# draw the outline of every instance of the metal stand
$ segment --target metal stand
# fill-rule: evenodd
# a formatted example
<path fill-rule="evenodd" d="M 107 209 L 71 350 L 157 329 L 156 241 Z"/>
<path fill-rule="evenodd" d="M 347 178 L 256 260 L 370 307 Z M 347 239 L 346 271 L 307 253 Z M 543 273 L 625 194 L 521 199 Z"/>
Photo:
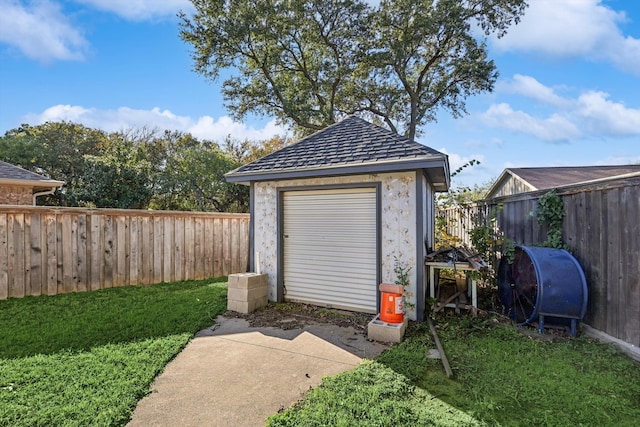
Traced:
<path fill-rule="evenodd" d="M 447 269 L 454 269 L 454 264 L 445 262 L 424 262 L 427 269 L 427 276 L 429 283 L 429 294 L 430 298 L 435 299 L 436 295 L 435 284 L 435 276 L 436 270 Z M 475 316 L 477 313 L 477 281 L 474 279 L 471 280 L 471 285 L 467 291 L 472 300 L 471 310 Z M 442 305 L 438 305 L 438 301 L 434 306 L 434 313 L 445 307 L 459 309 L 459 305 L 451 302 L 461 293 L 457 292 Z M 455 270 L 460 271 L 478 271 L 473 266 L 466 262 L 464 263 L 455 263 Z"/>

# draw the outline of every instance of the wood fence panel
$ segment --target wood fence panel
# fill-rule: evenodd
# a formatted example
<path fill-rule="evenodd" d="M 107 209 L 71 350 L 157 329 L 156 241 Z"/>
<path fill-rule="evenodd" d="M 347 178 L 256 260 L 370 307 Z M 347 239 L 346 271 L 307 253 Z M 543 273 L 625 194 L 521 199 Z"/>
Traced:
<path fill-rule="evenodd" d="M 205 277 L 204 262 L 204 242 L 205 238 L 204 231 L 204 223 L 202 218 L 198 217 L 194 219 L 194 279 L 198 280 Z"/>
<path fill-rule="evenodd" d="M 606 255 L 607 275 L 606 279 L 607 283 L 607 305 L 612 309 L 607 312 L 606 326 L 607 330 L 611 331 L 615 336 L 619 336 L 618 317 L 617 313 L 620 287 L 619 278 L 619 268 L 620 248 L 618 244 L 620 241 L 619 228 L 616 226 L 619 219 L 616 215 L 611 215 L 612 212 L 616 212 L 617 205 L 616 201 L 617 191 L 614 192 L 610 191 L 606 191 L 606 203 L 607 221 L 605 225 L 606 229 Z"/>
<path fill-rule="evenodd" d="M 101 289 L 102 285 L 101 276 L 102 265 L 101 260 L 101 243 L 103 239 L 101 232 L 102 228 L 101 223 L 102 216 L 96 215 L 90 215 L 90 229 L 89 242 L 90 246 L 89 250 L 90 256 L 90 275 L 89 284 L 90 290 L 94 290 Z"/>
<path fill-rule="evenodd" d="M 195 258 L 195 242 L 194 227 L 195 227 L 193 218 L 184 218 L 184 237 L 185 241 L 184 250 L 185 250 L 184 259 L 185 268 L 184 277 L 185 280 L 194 280 Z"/>
<path fill-rule="evenodd" d="M 114 256 L 114 260 L 116 268 L 116 272 L 115 283 L 122 285 L 130 285 L 129 269 L 128 266 L 129 242 L 130 238 L 128 235 L 129 231 L 127 225 L 128 217 L 120 216 L 115 219 L 116 236 L 114 248 L 115 255 Z"/>
<path fill-rule="evenodd" d="M 78 247 L 76 263 L 77 265 L 77 290 L 81 292 L 89 290 L 88 283 L 88 278 L 87 235 L 88 237 L 87 228 L 87 215 L 82 213 L 82 214 L 77 215 L 77 243 Z"/>
<path fill-rule="evenodd" d="M 38 283 L 33 283 L 36 289 L 32 289 L 31 282 L 31 272 L 32 264 L 31 260 L 32 252 L 32 225 L 31 227 L 32 217 L 28 212 L 24 216 L 24 231 L 22 244 L 24 248 L 24 271 L 23 271 L 25 287 L 24 291 L 25 295 L 37 295 L 37 291 Z"/>
<path fill-rule="evenodd" d="M 212 218 L 204 218 L 204 265 L 203 267 L 205 272 L 210 272 L 214 271 L 213 256 L 214 258 L 214 233 L 213 229 L 214 219 Z"/>
<path fill-rule="evenodd" d="M 45 252 L 46 260 L 46 287 L 48 295 L 54 295 L 58 293 L 58 272 L 57 231 L 57 222 L 55 214 L 46 214 L 44 224 L 46 223 L 46 248 Z"/>
<path fill-rule="evenodd" d="M 222 274 L 225 276 L 229 276 L 231 269 L 230 259 L 231 255 L 231 241 L 230 234 L 231 222 L 223 222 L 222 227 L 223 227 L 222 242 L 223 240 L 222 253 L 223 264 L 222 267 Z"/>
<path fill-rule="evenodd" d="M 12 273 L 9 277 L 10 282 L 9 297 L 21 297 L 25 296 L 24 281 L 24 246 L 22 237 L 24 232 L 23 214 L 11 214 L 8 219 L 10 233 L 12 234 L 9 240 L 8 252 L 9 262 L 9 269 Z"/>
<path fill-rule="evenodd" d="M 40 224 L 41 218 L 39 215 L 33 215 L 29 214 L 30 233 L 28 237 L 25 233 L 25 238 L 30 239 L 24 243 L 29 245 L 30 252 L 29 263 L 29 288 L 26 292 L 27 294 L 36 296 L 42 294 L 42 289 L 43 279 L 42 275 L 43 271 L 42 266 L 42 232 Z"/>
<path fill-rule="evenodd" d="M 25 248 L 25 295 L 39 295 L 42 291 L 42 282 L 38 276 L 41 274 L 40 263 L 38 259 L 40 255 L 39 249 L 40 243 L 39 239 L 40 235 L 39 218 L 35 218 L 30 213 L 26 213 L 24 218 L 25 224 L 24 244 Z"/>
<path fill-rule="evenodd" d="M 150 218 L 146 217 L 142 218 L 142 226 L 141 230 L 142 234 L 141 248 L 148 248 L 148 250 L 142 250 L 142 266 L 141 264 L 142 272 L 141 283 L 146 285 L 153 284 L 153 256 L 154 252 L 153 239 L 153 226 Z"/>
<path fill-rule="evenodd" d="M 160 283 L 165 281 L 164 276 L 163 250 L 164 246 L 164 222 L 162 218 L 158 217 L 153 218 L 153 237 L 152 241 L 153 253 L 153 259 L 152 266 L 153 270 L 152 279 L 152 283 Z"/>
<path fill-rule="evenodd" d="M 67 208 L 0 206 L 0 299 L 23 296 L 95 290 L 110 287 L 215 277 L 246 271 L 249 257 L 249 216 L 245 214 L 230 214 Z"/>
<path fill-rule="evenodd" d="M 103 255 L 103 288 L 110 288 L 114 286 L 114 252 L 115 248 L 114 219 L 112 215 L 106 215 L 104 218 L 103 228 L 104 234 L 104 243 L 102 257 Z"/>
<path fill-rule="evenodd" d="M 76 290 L 73 282 L 73 262 L 74 248 L 72 226 L 72 215 L 61 216 L 58 217 L 62 231 L 62 235 L 60 237 L 60 246 L 62 249 L 62 261 L 60 264 L 62 267 L 62 286 L 63 292 L 73 292 Z"/>
<path fill-rule="evenodd" d="M 14 285 L 15 279 L 14 275 L 16 270 L 14 253 L 15 255 L 15 236 L 19 233 L 15 231 L 14 220 L 14 215 L 10 213 L 7 216 L 7 271 L 9 272 L 8 277 L 7 283 L 8 291 L 8 297 L 15 297 L 15 283 Z"/>
<path fill-rule="evenodd" d="M 214 220 L 214 274 L 216 277 L 224 275 L 223 268 L 224 261 L 223 244 L 223 233 L 222 220 L 216 217 Z"/>
<path fill-rule="evenodd" d="M 167 217 L 164 220 L 164 250 L 163 273 L 163 280 L 166 282 L 172 282 L 176 280 L 175 276 L 174 259 L 174 225 L 173 218 Z"/>
<path fill-rule="evenodd" d="M 9 283 L 8 279 L 9 275 L 8 256 L 8 238 L 13 237 L 9 234 L 7 218 L 8 215 L 4 213 L 0 213 L 0 299 L 7 299 L 9 295 Z"/>
<path fill-rule="evenodd" d="M 240 255 L 241 262 L 239 268 L 237 272 L 241 272 L 248 271 L 250 268 L 249 264 L 250 250 L 250 245 L 249 228 L 248 224 L 242 222 L 240 225 Z"/>
<path fill-rule="evenodd" d="M 620 327 L 622 331 L 622 339 L 627 342 L 640 343 L 640 245 L 637 240 L 640 236 L 640 191 L 636 188 L 626 187 L 621 189 L 621 204 L 620 208 L 623 218 L 620 224 L 624 227 L 622 235 L 621 273 L 623 286 L 620 297 L 620 309 L 625 315 L 621 318 Z M 636 285 L 625 283 L 624 277 L 635 279 Z"/>
<path fill-rule="evenodd" d="M 184 247 L 184 218 L 174 218 L 174 257 L 173 255 L 174 262 L 175 280 L 180 281 L 184 280 L 184 258 L 185 254 Z"/>
<path fill-rule="evenodd" d="M 141 266 L 140 257 L 140 226 L 138 218 L 131 218 L 128 235 L 130 236 L 129 241 L 129 264 L 127 267 L 127 271 L 129 271 L 129 284 L 135 285 L 140 283 L 140 270 Z"/>
<path fill-rule="evenodd" d="M 606 293 L 605 281 L 604 280 L 606 268 L 605 259 L 605 251 L 601 250 L 603 225 L 602 206 L 602 193 L 591 191 L 586 194 L 587 213 L 585 219 L 587 226 L 587 246 L 582 252 L 580 262 L 584 266 L 589 286 L 589 298 L 587 312 L 585 321 L 591 324 L 603 324 L 606 317 L 606 306 L 601 306 L 596 310 L 595 302 L 604 300 Z"/>

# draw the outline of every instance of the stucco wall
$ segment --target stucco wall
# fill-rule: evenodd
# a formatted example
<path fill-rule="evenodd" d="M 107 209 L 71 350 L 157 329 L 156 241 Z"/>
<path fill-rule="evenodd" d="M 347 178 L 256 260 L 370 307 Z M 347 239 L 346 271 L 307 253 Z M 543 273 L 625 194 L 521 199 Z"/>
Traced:
<path fill-rule="evenodd" d="M 383 282 L 392 283 L 397 279 L 394 270 L 396 259 L 403 267 L 412 267 L 409 275 L 410 285 L 407 290 L 407 299 L 412 306 L 407 306 L 407 314 L 411 319 L 416 320 L 415 306 L 416 300 L 417 269 L 423 266 L 416 264 L 416 244 L 422 244 L 422 236 L 416 238 L 416 181 L 417 177 L 415 172 L 363 175 L 261 182 L 254 183 L 254 236 L 255 262 L 259 262 L 261 273 L 267 273 L 269 277 L 269 287 L 268 296 L 271 301 L 276 299 L 278 277 L 277 276 L 277 187 L 284 187 L 330 185 L 369 182 L 381 182 L 381 270 Z"/>
<path fill-rule="evenodd" d="M 0 204 L 7 205 L 33 205 L 33 195 L 31 187 L 13 186 L 4 186 L 0 185 Z"/>

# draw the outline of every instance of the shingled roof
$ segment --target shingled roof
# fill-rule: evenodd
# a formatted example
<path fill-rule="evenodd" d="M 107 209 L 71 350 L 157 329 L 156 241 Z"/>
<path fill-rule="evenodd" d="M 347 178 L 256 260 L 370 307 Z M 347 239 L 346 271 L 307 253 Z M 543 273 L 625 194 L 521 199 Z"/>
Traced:
<path fill-rule="evenodd" d="M 371 173 L 424 169 L 438 191 L 447 191 L 449 183 L 449 168 L 447 155 L 354 116 L 351 116 L 293 144 L 234 170 L 225 175 L 228 181 L 246 183 L 253 181 L 272 180 L 296 178 Z"/>
<path fill-rule="evenodd" d="M 640 172 L 640 165 L 613 165 L 611 166 L 589 166 L 567 167 L 551 167 L 529 168 L 509 168 L 510 171 L 534 187 L 539 190 L 550 189 L 567 185 L 627 174 L 629 173 Z"/>
<path fill-rule="evenodd" d="M 520 193 L 524 190 L 528 192 L 532 191 L 547 190 L 586 183 L 593 181 L 625 176 L 629 174 L 635 174 L 640 173 L 640 165 L 607 165 L 603 166 L 584 166 L 550 167 L 506 168 L 490 189 L 489 189 L 485 198 L 489 199 L 494 197 L 500 193 L 503 186 L 510 180 L 516 180 L 521 188 Z"/>
<path fill-rule="evenodd" d="M 24 169 L 6 162 L 0 160 L 0 184 L 21 185 L 46 188 L 56 187 L 65 184 L 61 181 L 52 180 L 46 177 Z"/>

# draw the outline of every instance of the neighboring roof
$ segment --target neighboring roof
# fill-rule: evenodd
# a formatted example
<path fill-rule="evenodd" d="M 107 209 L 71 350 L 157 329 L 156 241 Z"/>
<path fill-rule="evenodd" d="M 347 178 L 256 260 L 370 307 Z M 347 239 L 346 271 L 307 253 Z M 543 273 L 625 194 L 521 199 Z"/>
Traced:
<path fill-rule="evenodd" d="M 610 165 L 606 166 L 585 166 L 563 167 L 542 167 L 520 168 L 506 168 L 489 190 L 485 198 L 491 199 L 509 179 L 517 180 L 528 191 L 546 190 L 556 188 L 597 180 L 636 173 L 640 173 L 640 165 Z"/>
<path fill-rule="evenodd" d="M 354 116 L 350 116 L 342 121 L 317 132 L 293 144 L 227 173 L 226 177 L 229 182 L 243 182 L 310 177 L 398 171 L 424 169 L 437 191 L 447 191 L 449 184 L 449 168 L 447 155 Z"/>
<path fill-rule="evenodd" d="M 0 184 L 9 185 L 31 186 L 37 188 L 45 188 L 58 187 L 64 185 L 63 181 L 52 180 L 36 173 L 23 169 L 19 167 L 3 161 L 0 161 Z"/>

